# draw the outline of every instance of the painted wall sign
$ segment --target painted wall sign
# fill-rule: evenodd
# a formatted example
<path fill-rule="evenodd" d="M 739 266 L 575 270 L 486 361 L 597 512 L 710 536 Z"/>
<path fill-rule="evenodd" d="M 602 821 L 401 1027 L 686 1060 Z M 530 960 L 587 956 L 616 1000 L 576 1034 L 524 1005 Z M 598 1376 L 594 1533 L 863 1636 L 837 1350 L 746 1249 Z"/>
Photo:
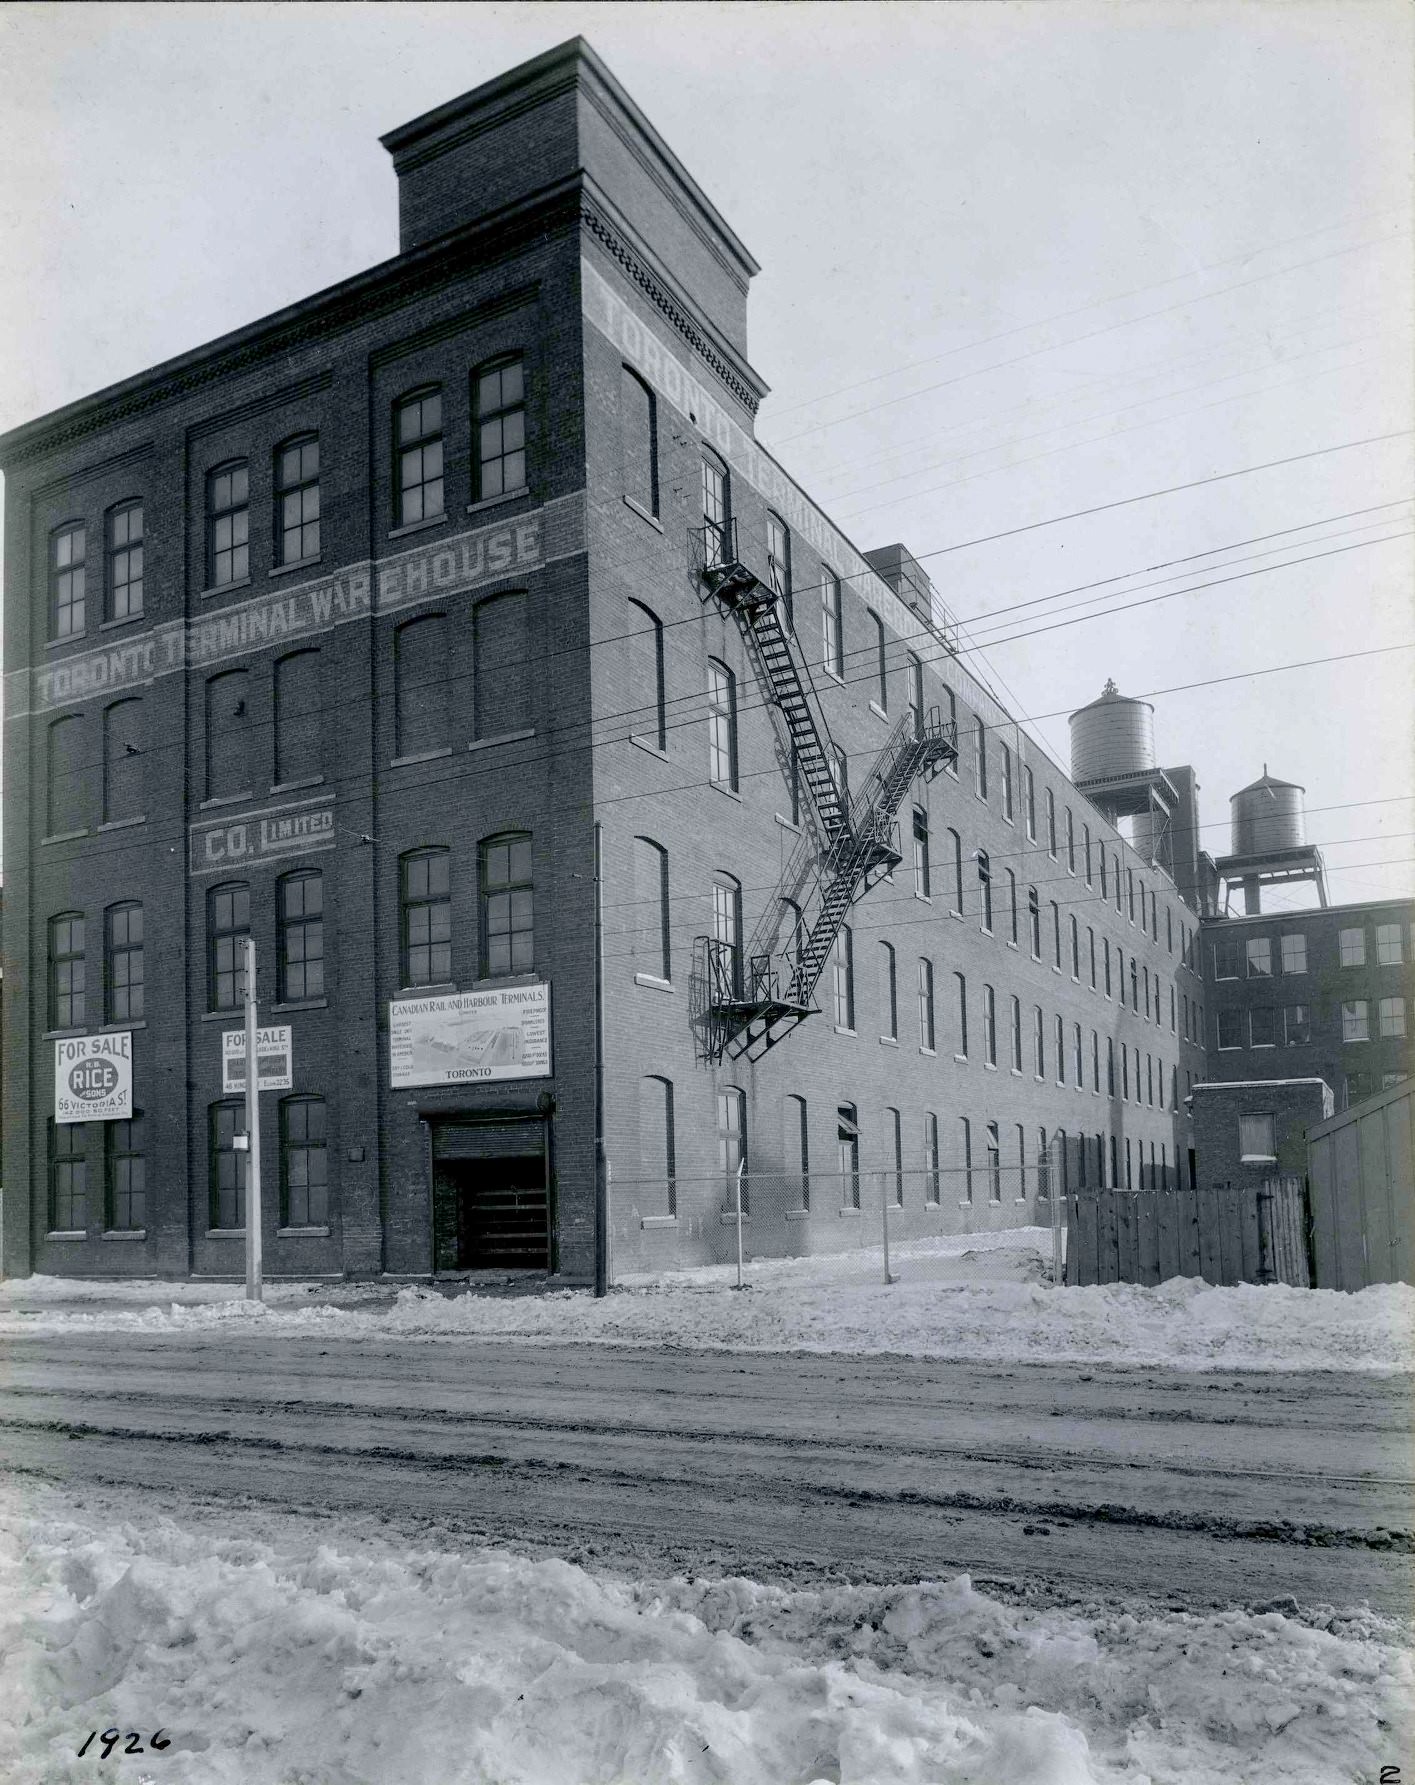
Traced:
<path fill-rule="evenodd" d="M 55 1043 L 55 1123 L 61 1124 L 132 1119 L 132 1031 L 122 1031 L 58 1039 Z"/>
<path fill-rule="evenodd" d="M 188 622 L 177 621 L 110 645 L 71 655 L 7 676 L 7 706 L 12 714 L 37 713 L 139 685 L 187 668 L 202 668 L 276 644 L 326 632 L 340 624 L 398 610 L 435 595 L 455 596 L 495 582 L 511 580 L 585 550 L 585 501 L 581 491 L 509 521 L 418 544 L 373 562 L 363 561 L 277 593 L 267 593 Z"/>
<path fill-rule="evenodd" d="M 235 813 L 191 826 L 189 834 L 189 870 L 192 875 L 263 865 L 296 854 L 332 848 L 336 841 L 335 808 L 331 797 Z"/>
<path fill-rule="evenodd" d="M 390 1001 L 389 1011 L 390 1084 L 396 1088 L 549 1076 L 551 1069 L 550 985 L 540 983 L 494 990 Z"/>
<path fill-rule="evenodd" d="M 257 1087 L 260 1091 L 293 1089 L 293 1044 L 291 1026 L 283 1025 L 272 1027 L 258 1027 L 256 1033 L 257 1067 Z M 246 1033 L 242 1028 L 222 1031 L 222 1067 L 223 1095 L 242 1094 L 246 1091 Z"/>

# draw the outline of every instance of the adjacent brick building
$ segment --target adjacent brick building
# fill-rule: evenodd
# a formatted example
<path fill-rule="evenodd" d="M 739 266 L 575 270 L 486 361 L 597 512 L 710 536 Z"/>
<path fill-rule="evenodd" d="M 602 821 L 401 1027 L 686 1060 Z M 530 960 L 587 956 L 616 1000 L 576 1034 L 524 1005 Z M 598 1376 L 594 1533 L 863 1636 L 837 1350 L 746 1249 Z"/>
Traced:
<path fill-rule="evenodd" d="M 792 1186 L 793 1245 L 840 1244 L 856 1166 L 899 1172 L 904 1233 L 1032 1219 L 1042 1148 L 1064 1134 L 1070 1173 L 1138 1185 L 1171 1180 L 1190 1152 L 1184 1097 L 1204 1072 L 1198 914 L 1076 789 L 958 657 L 946 608 L 902 546 L 863 555 L 753 439 L 764 386 L 747 358 L 746 293 L 757 264 L 601 61 L 578 39 L 391 133 L 403 234 L 390 263 L 6 435 L 4 1265 L 12 1273 L 235 1276 L 242 1265 L 242 1103 L 222 1087 L 222 1035 L 239 1024 L 241 937 L 257 940 L 263 1022 L 293 1030 L 293 1082 L 263 1099 L 265 1266 L 275 1275 L 419 1275 L 518 1257 L 583 1280 L 594 1244 L 596 894 L 602 907 L 604 1145 L 615 1176 L 616 1225 L 649 1255 L 712 1256 L 726 1183 L 739 1160 Z M 740 1008 L 791 1003 L 773 962 L 798 963 L 822 913 L 790 904 L 793 861 L 811 874 L 846 841 L 869 856 L 812 997 L 750 1058 Z M 133 1120 L 55 1124 L 55 1041 L 93 1033 L 132 1034 Z M 894 792 L 894 846 L 865 797 L 917 742 L 930 772 Z M 764 588 L 785 643 L 766 673 Z M 803 732 L 784 724 L 785 683 L 802 688 Z"/>

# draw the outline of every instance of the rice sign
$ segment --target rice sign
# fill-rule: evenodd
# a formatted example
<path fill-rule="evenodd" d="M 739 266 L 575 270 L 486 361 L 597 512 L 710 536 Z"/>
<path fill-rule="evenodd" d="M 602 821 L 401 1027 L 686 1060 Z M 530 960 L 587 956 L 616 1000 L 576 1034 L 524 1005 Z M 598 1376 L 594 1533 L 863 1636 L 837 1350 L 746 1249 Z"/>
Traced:
<path fill-rule="evenodd" d="M 93 1121 L 129 1120 L 132 1116 L 132 1031 L 125 1031 L 59 1039 L 55 1043 L 55 1123 L 72 1124 Z"/>

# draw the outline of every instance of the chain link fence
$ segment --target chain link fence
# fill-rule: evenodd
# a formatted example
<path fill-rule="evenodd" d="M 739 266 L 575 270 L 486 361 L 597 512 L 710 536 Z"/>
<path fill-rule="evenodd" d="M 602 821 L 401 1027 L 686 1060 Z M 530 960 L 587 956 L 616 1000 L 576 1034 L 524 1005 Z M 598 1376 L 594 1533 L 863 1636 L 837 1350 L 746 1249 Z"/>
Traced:
<path fill-rule="evenodd" d="M 979 1281 L 1062 1281 L 1064 1217 L 1061 1197 L 1049 1193 L 1056 1172 L 1044 1163 L 1026 1168 L 993 1165 L 919 1170 L 871 1169 L 817 1173 L 763 1172 L 627 1179 L 610 1174 L 610 1281 L 623 1285 L 711 1267 L 747 1272 L 768 1262 L 817 1259 L 832 1279 Z"/>

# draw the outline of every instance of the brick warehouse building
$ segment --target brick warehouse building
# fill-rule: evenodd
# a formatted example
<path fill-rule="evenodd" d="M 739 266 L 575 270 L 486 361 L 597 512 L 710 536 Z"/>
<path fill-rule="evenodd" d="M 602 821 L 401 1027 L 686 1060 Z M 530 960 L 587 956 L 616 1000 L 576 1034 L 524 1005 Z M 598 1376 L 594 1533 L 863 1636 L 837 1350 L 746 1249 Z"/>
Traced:
<path fill-rule="evenodd" d="M 903 1171 L 902 1234 L 1033 1219 L 1041 1147 L 1066 1136 L 1069 1172 L 1137 1184 L 1172 1180 L 1190 1147 L 1183 1095 L 1204 1073 L 1196 910 L 1018 727 L 967 666 L 928 578 L 898 545 L 863 556 L 752 438 L 763 384 L 745 356 L 750 255 L 590 48 L 577 39 L 389 134 L 402 219 L 400 254 L 372 271 L 6 435 L 5 1268 L 10 1273 L 237 1276 L 242 1268 L 242 1102 L 223 1088 L 222 1034 L 240 1025 L 237 943 L 249 931 L 259 948 L 262 1022 L 293 1031 L 293 1077 L 262 1102 L 266 1268 L 274 1275 L 423 1275 L 503 1258 L 507 1224 L 537 1229 L 522 1259 L 583 1280 L 594 1260 L 597 957 L 602 957 L 603 1120 L 618 1236 L 646 1257 L 716 1256 L 725 1183 L 739 1159 L 792 1185 L 797 1220 L 766 1246 L 838 1246 L 857 1201 L 854 1166 Z M 55 1122 L 56 1041 L 130 1036 L 132 1119 Z"/>

